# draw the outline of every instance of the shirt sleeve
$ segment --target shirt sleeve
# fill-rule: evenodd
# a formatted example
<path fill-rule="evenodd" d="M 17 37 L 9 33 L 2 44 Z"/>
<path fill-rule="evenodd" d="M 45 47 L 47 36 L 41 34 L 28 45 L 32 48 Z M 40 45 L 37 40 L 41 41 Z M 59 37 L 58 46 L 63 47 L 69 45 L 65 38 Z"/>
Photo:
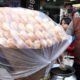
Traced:
<path fill-rule="evenodd" d="M 70 35 L 73 35 L 73 30 L 74 32 L 73 27 L 73 22 L 71 22 L 68 27 L 66 33 Z"/>

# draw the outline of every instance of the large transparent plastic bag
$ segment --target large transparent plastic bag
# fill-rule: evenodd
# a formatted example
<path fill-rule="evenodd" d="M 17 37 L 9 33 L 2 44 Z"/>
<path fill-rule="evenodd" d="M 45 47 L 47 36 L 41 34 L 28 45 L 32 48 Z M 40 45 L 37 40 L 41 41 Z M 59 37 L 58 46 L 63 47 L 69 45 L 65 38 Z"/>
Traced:
<path fill-rule="evenodd" d="M 28 77 L 29 76 L 33 74 L 47 66 L 49 66 L 48 67 L 45 72 L 45 75 L 47 75 L 53 64 L 53 63 L 63 52 L 70 44 L 72 40 L 72 37 L 66 34 L 62 27 L 58 24 L 56 23 L 52 20 L 46 15 L 43 13 L 38 11 L 30 10 L 22 8 L 13 8 L 3 7 L 5 8 L 0 8 L 0 42 L 0 64 L 9 71 L 14 78 Z M 34 40 L 33 39 L 31 35 L 32 34 L 27 34 L 30 33 L 33 32 Z M 27 39 L 32 40 L 33 40 L 32 44 L 31 41 L 28 42 Z M 44 32 L 43 34 L 40 34 L 39 31 Z M 29 35 L 26 37 L 24 36 Z M 46 35 L 47 33 L 47 37 Z M 37 40 L 39 41 L 36 41 Z"/>

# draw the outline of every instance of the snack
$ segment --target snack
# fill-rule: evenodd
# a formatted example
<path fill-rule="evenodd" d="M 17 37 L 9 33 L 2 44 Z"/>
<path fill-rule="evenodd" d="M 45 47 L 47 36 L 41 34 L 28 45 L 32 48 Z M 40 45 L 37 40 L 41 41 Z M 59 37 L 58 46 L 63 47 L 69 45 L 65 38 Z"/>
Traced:
<path fill-rule="evenodd" d="M 9 48 L 26 48 L 24 47 L 30 48 L 37 49 L 49 47 L 56 43 L 60 42 L 66 39 L 66 34 L 65 34 L 63 29 L 55 24 L 55 22 L 54 22 L 47 16 L 43 13 L 38 11 L 30 10 L 22 8 L 13 8 L 3 7 L 5 8 L 0 8 L 0 23 L 1 21 L 0 26 L 0 42 L 1 40 L 0 44 L 1 46 Z"/>

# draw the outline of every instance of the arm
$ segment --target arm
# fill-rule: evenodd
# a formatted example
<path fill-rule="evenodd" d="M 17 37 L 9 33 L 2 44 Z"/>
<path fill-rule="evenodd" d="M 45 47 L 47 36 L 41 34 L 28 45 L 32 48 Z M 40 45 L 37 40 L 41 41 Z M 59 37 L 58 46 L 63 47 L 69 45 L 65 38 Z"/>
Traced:
<path fill-rule="evenodd" d="M 73 35 L 73 30 L 74 32 L 73 27 L 73 22 L 71 22 L 67 29 L 66 33 L 70 35 Z"/>
<path fill-rule="evenodd" d="M 75 36 L 72 34 L 74 33 L 73 26 L 73 22 L 71 22 L 67 30 L 67 34 L 72 35 L 72 41 L 73 43 L 67 48 L 67 52 L 68 50 L 69 52 L 74 50 L 74 44 Z"/>

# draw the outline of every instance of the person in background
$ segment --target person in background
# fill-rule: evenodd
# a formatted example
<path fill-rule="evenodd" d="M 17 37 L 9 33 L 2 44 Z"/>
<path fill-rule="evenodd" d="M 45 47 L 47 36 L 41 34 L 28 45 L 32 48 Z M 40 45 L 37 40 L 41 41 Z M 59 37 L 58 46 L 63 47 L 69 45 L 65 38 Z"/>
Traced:
<path fill-rule="evenodd" d="M 71 21 L 72 20 L 68 17 L 64 17 L 63 19 L 62 17 L 61 24 L 62 26 L 65 31 L 67 31 L 67 29 Z M 67 50 L 68 54 L 68 55 L 72 55 L 70 54 L 69 53 L 73 53 L 74 46 L 74 42 L 75 36 L 73 36 L 72 43 L 67 49 L 66 52 Z M 77 16 L 76 14 L 75 16 Z"/>
<path fill-rule="evenodd" d="M 71 2 L 67 2 L 69 3 L 65 3 L 64 6 L 64 11 L 63 16 L 66 17 L 71 17 L 72 11 L 73 11 L 73 7 Z"/>
<path fill-rule="evenodd" d="M 68 34 L 73 36 L 74 35 L 75 35 L 74 48 L 74 49 L 72 56 L 73 54 L 75 58 L 74 59 L 74 67 L 76 72 L 75 72 L 77 79 L 78 80 L 80 80 L 80 17 L 78 13 L 79 12 L 75 12 L 73 15 L 73 19 L 66 31 L 67 33 Z M 77 13 L 77 14 L 76 15 L 76 13 Z"/>
<path fill-rule="evenodd" d="M 65 31 L 66 31 L 71 21 L 72 20 L 68 17 L 63 17 L 61 20 L 60 24 L 63 28 Z M 66 54 L 65 55 L 66 51 L 57 59 L 57 63 L 60 64 L 60 61 L 62 64 L 63 60 L 63 59 Z"/>
<path fill-rule="evenodd" d="M 63 17 L 60 23 L 65 31 L 66 31 L 71 21 L 72 20 L 68 17 Z"/>

